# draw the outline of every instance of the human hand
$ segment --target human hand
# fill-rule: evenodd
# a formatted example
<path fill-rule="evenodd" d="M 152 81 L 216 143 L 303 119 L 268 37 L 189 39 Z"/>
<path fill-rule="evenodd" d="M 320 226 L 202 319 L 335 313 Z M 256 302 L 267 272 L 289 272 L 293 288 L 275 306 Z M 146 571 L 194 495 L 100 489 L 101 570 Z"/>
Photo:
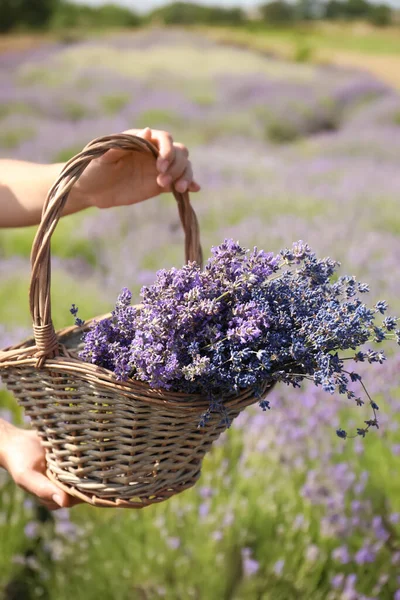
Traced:
<path fill-rule="evenodd" d="M 200 186 L 194 181 L 192 169 L 187 148 L 182 144 L 174 142 L 171 136 L 168 132 L 146 128 L 142 130 L 128 130 L 123 133 L 139 136 L 155 145 L 159 151 L 157 162 L 151 154 L 115 149 L 109 150 L 98 159 L 92 160 L 72 189 L 71 194 L 76 199 L 78 195 L 85 207 L 94 206 L 101 208 L 107 208 L 137 203 L 173 189 L 182 193 L 186 191 L 195 192 L 200 191 Z"/>
<path fill-rule="evenodd" d="M 46 477 L 46 469 L 45 452 L 37 432 L 18 428 L 10 424 L 2 422 L 1 433 L 1 447 L 0 460 L 1 464 L 9 473 L 15 483 L 29 493 L 37 497 L 40 503 L 52 511 L 61 508 L 70 508 L 81 501 L 69 495 L 54 484 Z"/>

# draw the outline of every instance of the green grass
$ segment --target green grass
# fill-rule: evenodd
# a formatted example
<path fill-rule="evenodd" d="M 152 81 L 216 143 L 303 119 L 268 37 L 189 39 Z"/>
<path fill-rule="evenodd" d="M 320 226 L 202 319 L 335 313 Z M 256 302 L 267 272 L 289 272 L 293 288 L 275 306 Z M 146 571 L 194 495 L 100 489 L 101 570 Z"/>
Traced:
<path fill-rule="evenodd" d="M 268 27 L 256 23 L 239 28 L 229 28 L 207 29 L 206 32 L 212 36 L 225 35 L 233 42 L 250 42 L 261 47 L 269 48 L 272 50 L 282 44 L 295 50 L 299 48 L 306 47 L 312 52 L 324 49 L 346 51 L 376 55 L 382 55 L 391 54 L 400 55 L 400 43 L 399 28 L 379 29 L 342 24 L 337 25 L 321 23 L 284 28 L 278 26 Z"/>
<path fill-rule="evenodd" d="M 89 211 L 84 214 L 75 214 L 61 220 L 52 238 L 52 255 L 65 259 L 80 257 L 84 259 L 91 265 L 96 264 L 96 256 L 93 244 L 81 236 L 77 235 L 80 225 Z M 30 255 L 32 244 L 37 228 L 37 226 L 26 228 L 4 229 L 0 231 L 0 257 L 22 256 L 29 257 Z"/>
<path fill-rule="evenodd" d="M 400 215 L 398 209 L 398 204 L 397 199 L 382 198 L 379 205 L 370 217 L 374 227 L 379 230 L 387 232 L 394 235 L 400 236 Z"/>
<path fill-rule="evenodd" d="M 66 162 L 76 155 L 81 152 L 85 145 L 85 142 L 81 142 L 83 143 L 79 145 L 76 145 L 61 149 L 60 151 L 55 154 L 52 160 L 56 163 Z"/>
<path fill-rule="evenodd" d="M 183 118 L 179 114 L 172 110 L 160 109 L 149 109 L 144 111 L 138 116 L 137 121 L 137 127 L 142 128 L 150 125 L 155 128 L 163 126 L 175 127 L 179 127 L 183 122 Z"/>
<path fill-rule="evenodd" d="M 109 115 L 113 115 L 119 112 L 128 104 L 131 99 L 131 95 L 124 93 L 119 93 L 113 94 L 106 95 L 100 98 L 100 103 L 103 110 L 105 114 Z"/>
<path fill-rule="evenodd" d="M 9 150 L 16 148 L 23 142 L 33 138 L 36 134 L 35 130 L 31 127 L 16 127 L 16 128 L 5 130 L 0 130 L 0 148 L 3 148 Z"/>
<path fill-rule="evenodd" d="M 90 278 L 84 280 L 76 279 L 71 275 L 53 270 L 51 292 L 53 321 L 57 329 L 74 324 L 69 311 L 73 302 L 79 306 L 81 317 L 87 319 L 109 312 L 113 308 L 112 303 L 103 296 L 102 291 L 95 282 L 91 282 Z M 25 276 L 20 274 L 16 277 L 11 277 L 2 283 L 0 290 L 0 323 L 6 323 L 8 328 L 17 327 L 22 327 L 30 331 L 32 320 L 29 312 L 28 293 L 30 280 L 28 272 Z"/>
<path fill-rule="evenodd" d="M 15 114 L 26 115 L 34 113 L 32 106 L 25 104 L 21 102 L 15 102 L 11 103 L 0 103 L 0 121 L 10 115 Z"/>
<path fill-rule="evenodd" d="M 63 102 L 61 106 L 65 117 L 72 122 L 76 122 L 88 117 L 91 115 L 91 111 L 87 107 L 80 103 L 76 101 L 70 101 L 66 102 Z"/>
<path fill-rule="evenodd" d="M 291 215 L 301 217 L 305 219 L 311 219 L 327 212 L 328 207 L 318 199 L 305 198 L 297 198 L 295 204 L 291 197 L 283 195 L 273 198 L 250 198 L 227 186 L 226 193 L 230 199 L 229 208 L 225 202 L 215 197 L 213 204 L 209 206 L 207 212 L 201 215 L 202 228 L 208 234 L 221 232 L 224 228 L 234 226 L 252 219 L 256 219 L 262 222 L 270 222 L 282 215 Z M 244 175 L 251 181 L 255 175 L 257 169 L 250 169 Z M 264 175 L 268 180 L 268 173 Z"/>

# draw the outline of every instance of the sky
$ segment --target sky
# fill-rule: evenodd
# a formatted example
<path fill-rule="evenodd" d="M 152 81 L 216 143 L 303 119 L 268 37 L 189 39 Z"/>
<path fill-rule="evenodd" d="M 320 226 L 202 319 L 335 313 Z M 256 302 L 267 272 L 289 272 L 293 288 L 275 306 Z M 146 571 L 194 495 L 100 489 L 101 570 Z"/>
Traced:
<path fill-rule="evenodd" d="M 147 12 L 157 7 L 171 3 L 172 0 L 74 0 L 78 3 L 97 5 L 108 3 L 113 3 L 125 6 L 137 12 Z M 211 6 L 228 7 L 240 7 L 246 9 L 253 8 L 261 4 L 266 2 L 266 0 L 197 0 L 193 3 Z M 399 9 L 400 7 L 400 0 L 378 0 L 380 1 L 384 1 Z"/>

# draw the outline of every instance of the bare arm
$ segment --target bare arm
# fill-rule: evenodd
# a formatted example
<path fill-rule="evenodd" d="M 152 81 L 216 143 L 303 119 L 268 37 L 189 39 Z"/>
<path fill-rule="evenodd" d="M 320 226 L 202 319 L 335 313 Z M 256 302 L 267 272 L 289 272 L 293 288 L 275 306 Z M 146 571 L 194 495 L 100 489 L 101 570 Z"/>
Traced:
<path fill-rule="evenodd" d="M 133 204 L 169 191 L 174 187 L 178 192 L 197 192 L 201 188 L 194 180 L 188 149 L 182 143 L 175 143 L 168 132 L 146 128 L 142 130 L 130 130 L 125 133 L 141 136 L 155 145 L 159 151 L 159 157 L 156 162 L 150 154 L 138 153 L 122 150 L 110 150 L 90 163 L 70 192 L 63 215 L 71 214 L 92 206 L 100 208 Z M 48 192 L 62 170 L 63 164 L 45 165 L 6 159 L 0 161 L 0 227 L 17 227 L 39 224 L 43 205 Z"/>
<path fill-rule="evenodd" d="M 40 220 L 42 208 L 48 191 L 61 172 L 63 164 L 57 164 L 45 165 L 6 159 L 0 161 L 0 228 L 26 226 L 38 224 Z M 77 194 L 71 193 L 64 211 L 64 215 L 76 212 L 86 207 L 82 198 Z"/>

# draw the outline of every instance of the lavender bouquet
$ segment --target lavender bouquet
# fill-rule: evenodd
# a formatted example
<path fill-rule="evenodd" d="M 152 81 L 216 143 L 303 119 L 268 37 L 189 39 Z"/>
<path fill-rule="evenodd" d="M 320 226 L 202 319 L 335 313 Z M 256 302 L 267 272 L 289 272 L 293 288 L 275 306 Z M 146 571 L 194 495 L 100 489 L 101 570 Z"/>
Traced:
<path fill-rule="evenodd" d="M 336 277 L 338 263 L 330 258 L 318 259 L 306 243 L 300 241 L 276 255 L 255 249 L 250 252 L 230 239 L 214 249 L 203 270 L 193 262 L 181 268 L 158 271 L 154 285 L 142 289 L 142 305 L 131 306 L 131 293 L 125 288 L 120 295 L 111 317 L 94 323 L 83 337 L 84 345 L 80 358 L 114 372 L 116 379 L 122 381 L 132 378 L 148 383 L 150 387 L 208 396 L 211 406 L 198 425 L 204 428 L 213 411 L 218 411 L 225 419 L 224 398 L 246 388 L 252 388 L 263 411 L 271 406 L 261 394 L 266 382 L 283 382 L 298 388 L 305 378 L 332 394 L 338 392 L 362 406 L 365 400 L 353 390 L 355 382 L 371 406 L 373 415 L 356 433 L 364 437 L 370 427 L 378 427 L 377 405 L 370 397 L 359 374 L 344 367 L 347 361 L 382 363 L 385 359 L 383 352 L 363 347 L 366 342 L 380 343 L 390 338 L 400 341 L 397 319 L 386 315 L 376 324 L 376 316 L 386 313 L 387 305 L 383 300 L 369 309 L 358 296 L 369 291 L 368 286 L 349 276 Z M 347 438 L 346 430 L 337 429 L 338 437 Z M 74 305 L 71 311 L 77 319 L 77 309 Z"/>

